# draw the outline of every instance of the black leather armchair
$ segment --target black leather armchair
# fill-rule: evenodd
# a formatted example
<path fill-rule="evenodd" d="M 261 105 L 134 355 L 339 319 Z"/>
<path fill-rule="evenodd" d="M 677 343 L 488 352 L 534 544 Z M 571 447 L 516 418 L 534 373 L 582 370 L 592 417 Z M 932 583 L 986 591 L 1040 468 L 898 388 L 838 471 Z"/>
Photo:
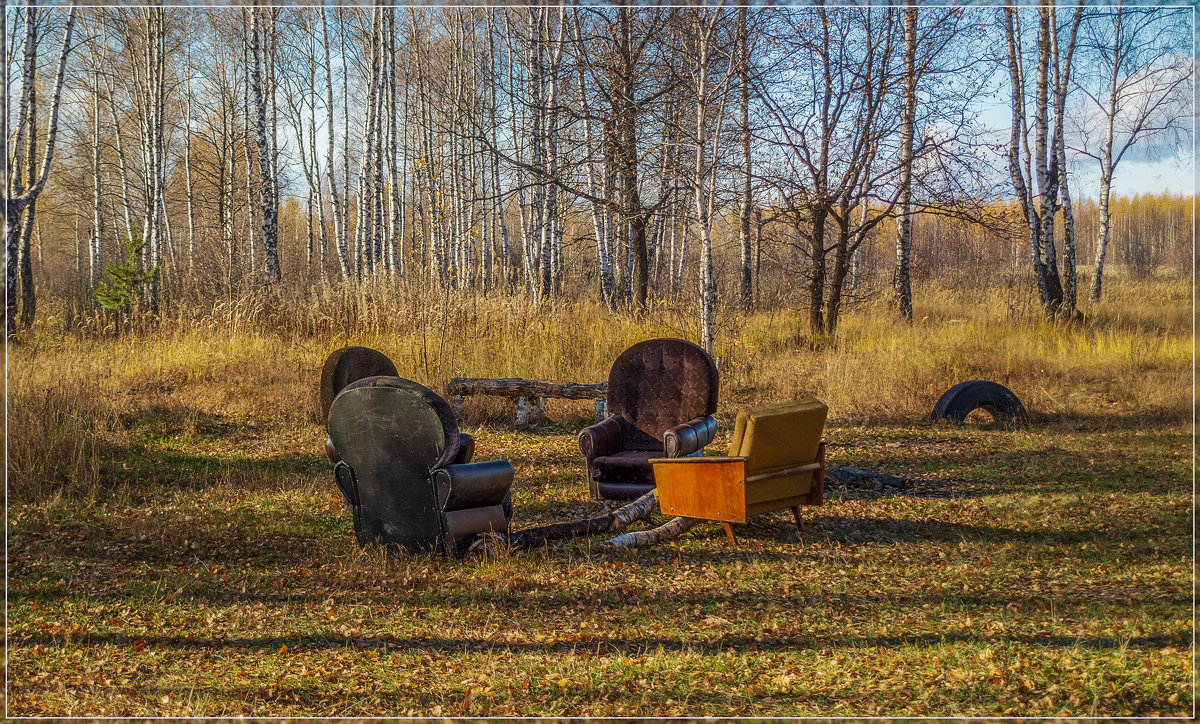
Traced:
<path fill-rule="evenodd" d="M 391 551 L 426 552 L 460 557 L 480 532 L 507 532 L 512 515 L 511 488 L 515 474 L 511 463 L 503 460 L 473 463 L 474 439 L 460 432 L 452 409 L 439 395 L 417 383 L 391 375 L 362 377 L 340 387 L 327 410 L 326 452 L 335 465 L 335 482 L 352 510 L 356 538 L 361 546 L 378 541 Z"/>
<path fill-rule="evenodd" d="M 592 498 L 620 500 L 637 498 L 654 488 L 653 469 L 649 462 L 650 458 L 681 457 L 701 451 L 715 437 L 716 425 L 712 415 L 716 410 L 718 397 L 718 374 L 712 358 L 699 346 L 680 339 L 652 339 L 634 345 L 620 355 L 610 370 L 607 402 L 611 417 L 580 432 L 579 443 L 587 461 L 589 487 Z"/>

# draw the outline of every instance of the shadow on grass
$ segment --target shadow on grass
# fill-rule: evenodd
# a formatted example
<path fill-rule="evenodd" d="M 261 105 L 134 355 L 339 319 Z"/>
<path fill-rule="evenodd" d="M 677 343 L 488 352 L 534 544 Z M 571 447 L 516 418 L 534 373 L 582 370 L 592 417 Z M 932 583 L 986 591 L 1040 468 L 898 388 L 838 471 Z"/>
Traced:
<path fill-rule="evenodd" d="M 229 566 L 251 569 L 286 562 L 328 563 L 330 541 L 353 552 L 352 521 L 334 486 L 328 485 L 329 504 L 314 508 L 295 508 L 292 501 L 276 501 L 267 496 L 257 503 L 249 499 L 230 508 L 204 508 L 204 504 L 156 519 L 127 509 L 128 517 L 117 514 L 69 516 L 49 528 L 26 518 L 10 528 L 10 549 L 14 566 L 13 579 L 18 581 L 22 561 L 31 556 L 52 557 L 56 560 L 113 563 L 176 563 L 194 567 Z M 1141 519 L 1122 526 L 1116 517 L 1096 517 L 1093 527 L 1057 528 L 1017 528 L 927 519 L 918 520 L 876 516 L 836 517 L 805 509 L 805 530 L 800 533 L 789 515 L 760 516 L 745 525 L 732 526 L 740 545 L 728 546 L 717 522 L 705 523 L 676 539 L 676 544 L 688 546 L 682 554 L 714 562 L 749 561 L 792 563 L 805 560 L 804 546 L 899 546 L 930 543 L 1018 544 L 1044 546 L 1095 544 L 1100 551 L 1121 540 L 1133 545 L 1128 554 L 1134 554 L 1152 533 L 1168 534 L 1175 527 L 1170 520 Z M 511 556 L 544 556 L 583 555 L 620 560 L 628 567 L 661 570 L 663 557 L 680 555 L 663 546 L 635 551 L 602 548 L 603 535 L 559 541 L 548 551 L 516 553 Z M 261 469 L 293 468 L 310 473 L 317 462 L 256 460 L 238 463 L 253 482 Z M 1187 510 L 1179 510 L 1180 521 L 1186 520 Z M 470 567 L 472 557 L 462 563 L 446 562 Z M 1169 509 L 1158 513 L 1171 516 Z"/>
<path fill-rule="evenodd" d="M 450 653 L 486 652 L 490 655 L 498 653 L 566 654 L 584 650 L 615 654 L 634 655 L 660 651 L 672 653 L 697 653 L 711 657 L 732 648 L 736 651 L 754 650 L 761 654 L 798 650 L 831 649 L 893 648 L 903 646 L 929 647 L 942 644 L 1019 644 L 1072 649 L 1109 650 L 1125 647 L 1152 648 L 1168 645 L 1186 645 L 1188 639 L 1184 634 L 1134 637 L 1003 634 L 924 633 L 913 635 L 861 636 L 780 636 L 768 637 L 726 633 L 717 635 L 711 640 L 683 640 L 678 636 L 646 636 L 582 634 L 563 641 L 533 642 L 500 642 L 484 637 L 397 636 L 393 634 L 346 635 L 330 631 L 314 635 L 213 637 L 165 634 L 132 636 L 118 632 L 91 632 L 72 640 L 91 646 L 126 646 L 140 640 L 148 648 L 229 650 L 238 649 L 256 652 L 277 653 L 285 644 L 292 654 L 307 650 L 360 649 L 427 651 Z M 60 645 L 66 641 L 62 635 L 32 633 L 9 635 L 10 646 L 20 647 Z"/>
<path fill-rule="evenodd" d="M 35 531 L 27 522 L 10 532 L 10 549 L 15 563 L 14 579 L 19 581 L 20 561 L 30 555 L 52 556 L 56 559 L 116 563 L 175 563 L 199 567 L 216 565 L 247 567 L 264 564 L 327 558 L 331 540 L 353 551 L 351 514 L 339 505 L 335 510 L 288 510 L 281 506 L 258 506 L 227 511 L 214 511 L 198 519 L 188 516 L 173 527 L 171 519 L 129 521 L 117 516 L 66 521 L 52 531 Z M 1021 529 L 940 521 L 873 517 L 839 518 L 824 516 L 807 519 L 804 533 L 798 533 L 793 522 L 774 519 L 732 527 L 741 545 L 729 547 L 717 523 L 705 524 L 674 540 L 689 547 L 684 554 L 718 562 L 735 560 L 786 563 L 805 560 L 804 546 L 900 546 L 925 543 L 968 542 L 1054 546 L 1084 543 L 1108 546 L 1117 541 L 1143 542 L 1151 528 L 1146 525 L 1126 530 L 1103 527 L 1062 530 L 1038 528 Z M 654 571 L 661 569 L 663 555 L 676 555 L 671 548 L 660 547 L 633 551 L 603 548 L 604 535 L 559 541 L 548 551 L 510 554 L 560 556 L 559 548 L 570 548 L 565 554 L 620 559 L 624 565 Z M 459 563 L 447 561 L 446 565 L 471 565 L 473 558 Z M 333 501 L 338 493 L 331 489 L 328 494 Z M 405 555 L 392 559 L 401 563 Z"/>

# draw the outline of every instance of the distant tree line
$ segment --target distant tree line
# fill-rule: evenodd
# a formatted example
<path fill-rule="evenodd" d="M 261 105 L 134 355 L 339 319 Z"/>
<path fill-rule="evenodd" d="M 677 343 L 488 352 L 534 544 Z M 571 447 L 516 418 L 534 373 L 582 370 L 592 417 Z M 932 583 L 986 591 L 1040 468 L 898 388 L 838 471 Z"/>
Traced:
<path fill-rule="evenodd" d="M 147 311 L 189 299 L 237 297 L 262 287 L 406 283 L 456 293 L 527 295 L 537 307 L 568 295 L 593 294 L 610 309 L 643 309 L 652 298 L 692 297 L 699 311 L 699 338 L 711 349 L 717 308 L 765 303 L 763 287 L 802 296 L 812 333 L 833 333 L 845 308 L 869 291 L 889 294 L 900 318 L 912 318 L 912 280 L 948 260 L 1030 273 L 1047 316 L 1073 313 L 1079 266 L 1086 258 L 1089 298 L 1098 300 L 1115 229 L 1120 263 L 1143 270 L 1176 252 L 1176 222 L 1155 215 L 1161 234 L 1120 234 L 1128 215 L 1174 203 L 1114 201 L 1121 163 L 1190 146 L 1191 36 L 1187 10 L 1154 8 L 565 8 L 28 8 L 8 7 L 7 78 L 6 306 L 9 332 L 35 318 L 35 288 L 90 296 L 131 248 L 143 273 L 140 298 Z M 1067 160 L 1094 162 L 1100 189 L 1071 188 Z M 998 97 L 1011 108 L 1009 129 L 986 121 Z M 869 287 L 868 276 L 886 269 L 886 290 Z"/>

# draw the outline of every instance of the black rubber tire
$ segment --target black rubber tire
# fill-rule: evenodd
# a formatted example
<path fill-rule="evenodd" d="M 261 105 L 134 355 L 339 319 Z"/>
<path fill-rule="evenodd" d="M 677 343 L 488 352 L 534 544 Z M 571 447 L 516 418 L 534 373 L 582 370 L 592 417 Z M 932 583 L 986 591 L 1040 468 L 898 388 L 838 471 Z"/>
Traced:
<path fill-rule="evenodd" d="M 948 419 L 957 424 L 961 424 L 972 411 L 982 408 L 991 414 L 996 421 L 1011 423 L 1023 420 L 1027 414 L 1023 405 L 1013 392 L 1001 384 L 985 380 L 968 380 L 957 384 L 944 393 L 934 406 L 931 416 L 931 420 Z"/>

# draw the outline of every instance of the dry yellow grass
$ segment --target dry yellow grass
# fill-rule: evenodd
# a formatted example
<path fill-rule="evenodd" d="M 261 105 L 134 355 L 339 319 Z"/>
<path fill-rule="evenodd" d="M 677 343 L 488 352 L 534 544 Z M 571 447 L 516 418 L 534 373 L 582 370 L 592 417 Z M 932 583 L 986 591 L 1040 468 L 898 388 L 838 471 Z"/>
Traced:
<path fill-rule="evenodd" d="M 610 313 L 591 302 L 563 302 L 536 312 L 525 299 L 455 297 L 426 291 L 366 287 L 313 292 L 309 299 L 250 299 L 205 310 L 178 310 L 157 328 L 114 337 L 69 331 L 52 309 L 33 332 L 8 349 L 10 493 L 36 498 L 58 490 L 82 491 L 111 486 L 121 477 L 103 469 L 104 451 L 128 446 L 128 431 L 142 417 L 169 419 L 176 428 L 201 425 L 205 419 L 269 420 L 306 431 L 316 424 L 316 376 L 326 354 L 345 344 L 376 347 L 393 359 L 402 374 L 440 391 L 452 376 L 519 377 L 590 382 L 603 380 L 615 355 L 635 341 L 656 336 L 696 337 L 690 310 L 664 303 L 640 317 Z M 927 415 L 938 395 L 960 380 L 984 377 L 1010 386 L 1032 413 L 1103 426 L 1107 418 L 1180 422 L 1190 418 L 1191 340 L 1190 288 L 1183 282 L 1113 282 L 1103 303 L 1086 309 L 1087 322 L 1070 326 L 1047 322 L 1005 290 L 963 292 L 937 288 L 919 290 L 914 325 L 900 324 L 881 302 L 847 313 L 835 338 L 808 339 L 802 309 L 722 313 L 716 350 L 722 374 L 721 418 L 731 416 L 738 407 L 815 395 L 830 404 L 831 419 L 857 422 L 918 420 Z M 477 420 L 502 417 L 508 409 L 500 399 L 469 402 L 466 413 Z M 588 413 L 584 403 L 564 401 L 548 405 L 550 417 L 582 422 Z"/>

